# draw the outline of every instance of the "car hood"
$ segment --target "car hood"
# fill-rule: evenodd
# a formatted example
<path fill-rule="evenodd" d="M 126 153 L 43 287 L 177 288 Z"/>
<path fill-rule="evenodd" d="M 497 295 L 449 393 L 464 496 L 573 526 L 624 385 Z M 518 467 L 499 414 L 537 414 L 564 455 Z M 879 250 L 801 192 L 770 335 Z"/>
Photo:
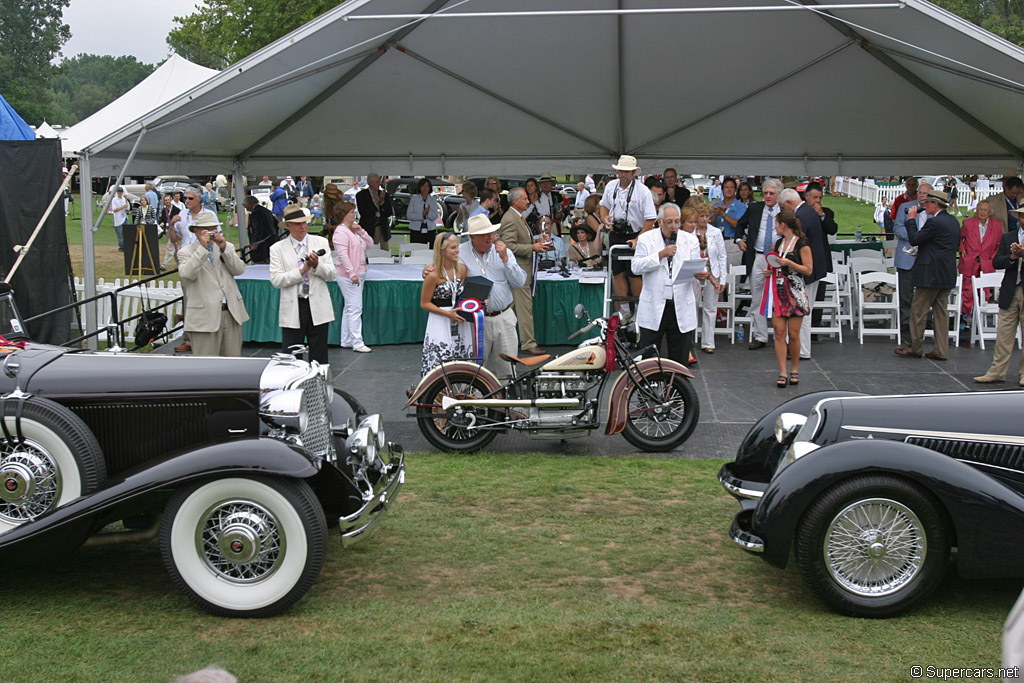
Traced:
<path fill-rule="evenodd" d="M 1024 438 L 1024 423 L 1018 418 L 1024 406 L 1024 391 L 1001 391 L 952 394 L 888 396 L 878 397 L 849 397 L 823 401 L 820 407 L 825 415 L 824 427 L 815 441 L 819 443 L 860 438 L 883 438 L 901 440 L 914 436 L 947 439 L 992 439 L 1001 437 Z"/>

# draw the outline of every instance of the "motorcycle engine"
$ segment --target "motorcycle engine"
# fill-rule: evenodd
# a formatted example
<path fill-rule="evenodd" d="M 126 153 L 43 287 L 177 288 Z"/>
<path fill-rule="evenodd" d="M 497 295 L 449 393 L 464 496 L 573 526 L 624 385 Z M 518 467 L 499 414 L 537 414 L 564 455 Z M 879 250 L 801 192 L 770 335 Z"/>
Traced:
<path fill-rule="evenodd" d="M 533 388 L 535 398 L 574 398 L 582 396 L 599 381 L 599 376 L 589 377 L 584 373 L 543 373 L 538 375 L 534 382 Z"/>

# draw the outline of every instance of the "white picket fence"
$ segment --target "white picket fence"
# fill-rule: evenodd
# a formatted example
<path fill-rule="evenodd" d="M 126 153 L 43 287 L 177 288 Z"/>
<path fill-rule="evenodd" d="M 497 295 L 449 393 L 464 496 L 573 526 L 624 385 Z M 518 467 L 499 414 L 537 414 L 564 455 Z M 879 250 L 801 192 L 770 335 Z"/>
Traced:
<path fill-rule="evenodd" d="M 157 280 L 138 287 L 125 290 L 116 294 L 116 304 L 117 320 L 122 321 L 139 314 L 143 310 L 154 307 L 164 302 L 169 302 L 182 296 L 181 283 Z M 97 310 L 97 320 L 101 329 L 114 321 L 112 314 L 110 297 L 104 297 L 96 302 Z M 121 287 L 136 282 L 138 279 L 118 278 L 109 283 L 103 278 L 98 278 L 96 285 L 96 293 L 114 292 Z M 168 318 L 167 331 L 172 327 L 174 315 L 182 313 L 181 301 L 177 301 L 173 306 L 160 309 Z M 130 343 L 134 336 L 137 320 L 124 324 L 125 339 Z M 85 298 L 84 284 L 79 277 L 75 277 L 75 286 L 79 300 Z M 106 341 L 106 333 L 102 332 L 99 338 Z"/>
<path fill-rule="evenodd" d="M 884 198 L 889 206 L 901 194 L 905 191 L 905 185 L 878 186 L 871 179 L 864 181 L 848 178 L 843 178 L 841 189 L 837 188 L 838 193 L 845 195 L 872 205 L 876 205 Z M 989 184 L 987 188 L 970 188 L 968 196 L 964 197 L 964 185 L 959 185 L 959 191 L 957 202 L 960 207 L 972 209 L 978 202 L 1002 191 L 1002 184 L 998 180 Z"/>

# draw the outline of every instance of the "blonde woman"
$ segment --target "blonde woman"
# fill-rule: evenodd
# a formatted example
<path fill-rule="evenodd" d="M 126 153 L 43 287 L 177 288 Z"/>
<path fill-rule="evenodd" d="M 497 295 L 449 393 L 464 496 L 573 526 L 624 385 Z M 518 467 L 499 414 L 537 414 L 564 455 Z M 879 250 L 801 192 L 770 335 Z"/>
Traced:
<path fill-rule="evenodd" d="M 453 232 L 436 236 L 433 247 L 434 257 L 434 268 L 425 276 L 421 291 L 421 308 L 428 312 L 421 366 L 421 376 L 440 364 L 453 359 L 472 356 L 472 327 L 454 309 L 463 291 L 466 275 L 466 266 L 459 262 L 459 239 Z"/>
<path fill-rule="evenodd" d="M 348 348 L 361 353 L 368 353 L 372 350 L 364 344 L 362 333 L 362 303 L 366 269 L 366 249 L 373 246 L 373 239 L 356 221 L 356 207 L 351 202 L 342 201 L 334 207 L 334 215 L 340 217 L 340 221 L 334 230 L 332 239 L 337 276 L 337 282 L 342 292 L 344 304 L 341 320 L 341 348 Z"/>
<path fill-rule="evenodd" d="M 711 276 L 704 282 L 698 295 L 698 300 L 701 306 L 701 350 L 706 353 L 714 353 L 715 347 L 714 335 L 719 295 L 726 289 L 724 284 L 728 266 L 725 243 L 722 231 L 711 223 L 712 219 L 711 207 L 702 203 L 698 208 L 698 222 L 695 234 L 701 247 L 701 257 L 708 260 Z"/>

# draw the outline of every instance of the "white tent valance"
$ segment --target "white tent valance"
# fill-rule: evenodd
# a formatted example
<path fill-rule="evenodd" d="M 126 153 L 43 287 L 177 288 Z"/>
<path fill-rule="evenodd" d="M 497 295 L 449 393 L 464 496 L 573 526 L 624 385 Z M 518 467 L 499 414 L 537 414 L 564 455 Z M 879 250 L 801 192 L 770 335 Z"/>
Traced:
<path fill-rule="evenodd" d="M 246 173 L 362 174 L 373 171 L 390 174 L 575 172 L 606 169 L 620 152 L 636 155 L 645 169 L 764 174 L 879 174 L 925 172 L 998 172 L 1018 168 L 1024 156 L 1024 128 L 1015 121 L 1024 101 L 1024 54 L 1022 50 L 923 0 L 891 2 L 754 0 L 587 0 L 585 10 L 628 11 L 624 14 L 579 13 L 582 3 L 519 0 L 511 14 L 502 0 L 351 0 L 89 146 L 94 173 L 114 173 L 124 162 L 143 128 L 145 133 L 129 170 L 134 173 L 220 173 L 241 161 Z M 418 19 L 404 16 L 435 13 L 473 13 L 472 17 Z"/>

